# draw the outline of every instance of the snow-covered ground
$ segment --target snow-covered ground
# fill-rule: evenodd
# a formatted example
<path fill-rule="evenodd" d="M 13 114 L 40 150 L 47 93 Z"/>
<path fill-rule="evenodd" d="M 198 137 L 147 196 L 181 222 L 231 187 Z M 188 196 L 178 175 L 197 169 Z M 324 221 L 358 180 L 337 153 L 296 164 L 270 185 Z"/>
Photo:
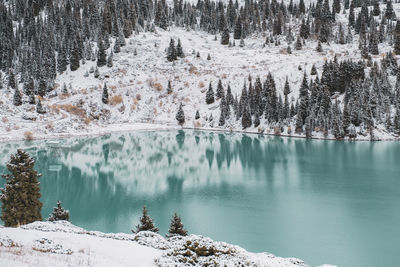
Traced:
<path fill-rule="evenodd" d="M 84 230 L 65 221 L 57 222 L 37 222 L 17 228 L 0 227 L 0 266 L 133 266 L 138 267 L 163 266 L 205 266 L 210 263 L 214 266 L 247 266 L 290 267 L 305 267 L 309 266 L 301 260 L 294 258 L 282 258 L 266 253 L 250 253 L 239 247 L 221 242 L 217 242 L 205 237 L 193 235 L 186 237 L 176 237 L 168 239 L 151 232 L 142 232 L 138 234 L 108 234 Z"/>

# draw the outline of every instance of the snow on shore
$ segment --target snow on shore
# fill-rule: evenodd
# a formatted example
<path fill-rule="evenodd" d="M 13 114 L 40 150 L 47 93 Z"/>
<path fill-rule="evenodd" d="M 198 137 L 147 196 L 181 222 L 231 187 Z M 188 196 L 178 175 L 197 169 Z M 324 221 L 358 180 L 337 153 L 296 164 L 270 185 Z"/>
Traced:
<path fill-rule="evenodd" d="M 135 266 L 140 267 L 161 266 L 205 266 L 210 263 L 214 266 L 238 266 L 242 263 L 246 266 L 291 267 L 309 267 L 303 261 L 295 258 L 282 258 L 266 253 L 251 253 L 239 247 L 222 242 L 217 242 L 205 237 L 193 235 L 186 237 L 176 237 L 168 239 L 151 232 L 142 232 L 138 234 L 109 234 L 85 230 L 64 221 L 57 222 L 37 222 L 17 228 L 0 227 L 0 266 Z"/>

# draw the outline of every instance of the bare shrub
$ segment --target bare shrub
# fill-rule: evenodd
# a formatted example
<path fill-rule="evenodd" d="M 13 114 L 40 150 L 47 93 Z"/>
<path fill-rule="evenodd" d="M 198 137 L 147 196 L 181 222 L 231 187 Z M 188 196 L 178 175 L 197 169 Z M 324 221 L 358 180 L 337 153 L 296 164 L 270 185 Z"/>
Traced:
<path fill-rule="evenodd" d="M 9 121 L 7 117 L 3 117 L 2 120 L 3 123 L 7 123 Z"/>
<path fill-rule="evenodd" d="M 203 81 L 200 81 L 199 84 L 199 88 L 204 88 L 205 85 Z"/>
<path fill-rule="evenodd" d="M 153 88 L 158 91 L 160 91 L 164 88 L 163 87 L 160 83 L 155 83 L 152 85 L 152 89 Z"/>
<path fill-rule="evenodd" d="M 28 140 L 29 141 L 34 139 L 33 133 L 29 131 L 25 131 L 27 132 L 24 132 L 24 136 L 25 140 Z"/>
<path fill-rule="evenodd" d="M 116 96 L 112 96 L 110 100 L 110 104 L 113 106 L 120 104 L 123 102 L 123 99 L 121 95 L 114 95 Z"/>

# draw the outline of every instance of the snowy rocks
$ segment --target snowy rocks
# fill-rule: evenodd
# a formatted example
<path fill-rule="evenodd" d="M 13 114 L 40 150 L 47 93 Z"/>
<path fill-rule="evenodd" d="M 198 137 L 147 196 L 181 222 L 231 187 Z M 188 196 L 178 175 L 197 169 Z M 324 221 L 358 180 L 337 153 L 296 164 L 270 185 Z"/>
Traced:
<path fill-rule="evenodd" d="M 71 249 L 65 249 L 61 246 L 63 245 L 58 244 L 53 241 L 46 238 L 40 238 L 42 239 L 35 240 L 32 246 L 32 248 L 33 250 L 45 253 L 65 254 L 69 255 L 73 253 Z"/>
<path fill-rule="evenodd" d="M 35 121 L 37 120 L 37 116 L 36 116 L 33 114 L 27 113 L 23 113 L 22 115 L 22 119 L 26 120 Z"/>
<path fill-rule="evenodd" d="M 134 242 L 135 241 L 141 245 L 152 247 L 158 249 L 165 250 L 170 248 L 170 243 L 163 238 L 163 237 L 156 233 L 148 231 L 143 231 L 138 233 L 137 233 L 134 238 Z"/>
<path fill-rule="evenodd" d="M 19 247 L 22 245 L 19 245 L 19 244 L 15 242 L 7 236 L 0 236 L 0 246 L 3 247 L 11 248 L 12 247 Z"/>

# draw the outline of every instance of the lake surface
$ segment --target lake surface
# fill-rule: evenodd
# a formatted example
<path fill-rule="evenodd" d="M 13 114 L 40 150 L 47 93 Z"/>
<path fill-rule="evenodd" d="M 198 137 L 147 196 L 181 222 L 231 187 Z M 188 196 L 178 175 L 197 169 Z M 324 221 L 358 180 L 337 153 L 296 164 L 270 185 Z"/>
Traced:
<path fill-rule="evenodd" d="M 65 139 L 58 142 L 42 141 L 14 143 L 0 143 L 0 173 L 6 172 L 5 165 L 11 153 L 15 153 L 17 148 L 24 148 L 37 159 L 36 168 L 42 174 L 41 185 L 44 219 L 48 216 L 58 199 L 70 211 L 72 223 L 87 229 L 108 232 L 130 232 L 138 222 L 142 206 L 146 205 L 161 233 L 166 234 L 173 211 L 179 212 L 188 231 L 239 245 L 253 252 L 267 251 L 282 257 L 297 257 L 313 265 L 327 263 L 354 267 L 399 266 L 400 236 L 400 142 L 345 142 L 310 140 L 190 131 L 160 131 L 116 134 L 92 138 Z"/>

